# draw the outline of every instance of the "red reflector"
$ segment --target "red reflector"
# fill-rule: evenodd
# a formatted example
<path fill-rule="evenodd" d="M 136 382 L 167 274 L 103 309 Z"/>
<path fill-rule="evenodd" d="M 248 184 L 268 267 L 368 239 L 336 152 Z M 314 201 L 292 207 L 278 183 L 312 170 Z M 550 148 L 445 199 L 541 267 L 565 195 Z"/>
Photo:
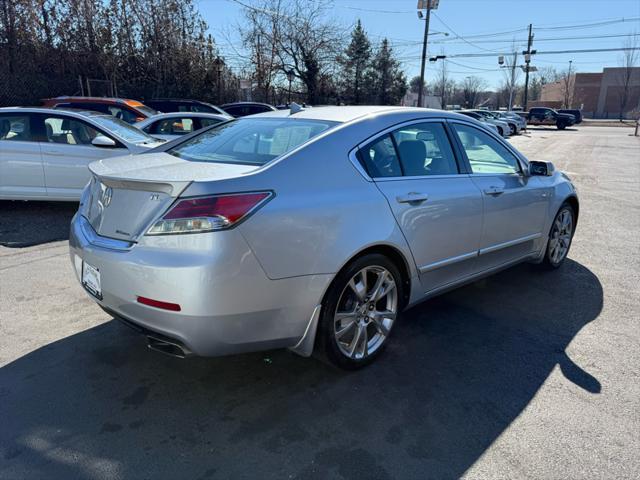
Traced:
<path fill-rule="evenodd" d="M 144 304 L 150 306 L 162 309 L 173 311 L 181 311 L 181 308 L 179 304 L 170 303 L 151 299 L 144 297 L 138 296 L 137 299 L 138 303 Z"/>
<path fill-rule="evenodd" d="M 271 195 L 266 192 L 260 192 L 258 193 L 252 193 L 225 195 L 181 200 L 162 218 L 167 220 L 174 219 L 178 219 L 202 217 L 213 217 L 217 216 L 225 218 L 231 225 L 243 217 L 257 205 Z"/>

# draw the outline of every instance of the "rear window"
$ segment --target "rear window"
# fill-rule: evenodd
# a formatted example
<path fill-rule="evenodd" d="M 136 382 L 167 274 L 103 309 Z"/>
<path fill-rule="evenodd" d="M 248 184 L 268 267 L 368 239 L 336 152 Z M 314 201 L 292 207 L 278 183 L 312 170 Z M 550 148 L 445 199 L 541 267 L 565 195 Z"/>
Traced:
<path fill-rule="evenodd" d="M 149 144 L 159 142 L 160 140 L 154 138 L 143 131 L 136 128 L 113 116 L 101 115 L 99 116 L 93 116 L 90 118 L 110 133 L 112 133 L 128 142 L 136 144 Z"/>
<path fill-rule="evenodd" d="M 192 138 L 167 152 L 177 157 L 192 161 L 262 165 L 292 150 L 303 143 L 332 127 L 338 122 L 311 120 L 302 120 L 290 118 L 244 118 L 225 123 Z"/>

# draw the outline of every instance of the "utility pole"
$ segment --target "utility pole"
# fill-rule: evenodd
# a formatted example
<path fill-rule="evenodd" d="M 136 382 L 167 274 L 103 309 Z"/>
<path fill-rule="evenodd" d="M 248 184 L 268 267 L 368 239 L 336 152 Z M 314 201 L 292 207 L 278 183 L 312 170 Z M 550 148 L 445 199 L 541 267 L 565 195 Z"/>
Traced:
<path fill-rule="evenodd" d="M 523 110 L 527 112 L 528 94 L 529 72 L 529 66 L 532 52 L 531 49 L 533 41 L 532 24 L 529 24 L 529 29 L 528 42 L 527 49 L 525 53 L 525 86 L 524 93 Z"/>
<path fill-rule="evenodd" d="M 422 10 L 426 8 L 426 17 L 421 62 L 421 71 L 417 105 L 419 107 L 423 107 L 423 94 L 424 86 L 425 68 L 427 47 L 429 30 L 430 16 L 431 9 L 436 9 L 438 6 L 439 0 L 418 0 L 418 16 L 421 20 L 423 16 Z"/>
<path fill-rule="evenodd" d="M 510 111 L 512 110 L 514 93 L 515 85 L 515 72 L 517 61 L 517 57 L 518 53 L 514 51 L 514 56 L 512 61 L 511 70 L 510 91 L 508 109 Z"/>

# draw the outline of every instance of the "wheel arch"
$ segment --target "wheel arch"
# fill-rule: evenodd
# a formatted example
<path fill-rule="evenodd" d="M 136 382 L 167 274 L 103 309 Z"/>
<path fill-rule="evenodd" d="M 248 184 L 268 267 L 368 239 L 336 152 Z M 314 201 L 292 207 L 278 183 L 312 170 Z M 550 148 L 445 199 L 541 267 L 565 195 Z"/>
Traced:
<path fill-rule="evenodd" d="M 574 211 L 575 217 L 575 224 L 577 227 L 577 224 L 579 216 L 579 203 L 578 199 L 576 195 L 570 195 L 562 202 L 564 203 L 562 204 L 567 203 L 571 206 Z M 575 226 L 574 229 L 575 231 Z"/>
<path fill-rule="evenodd" d="M 353 262 L 362 257 L 369 254 L 379 254 L 383 255 L 393 262 L 398 268 L 402 277 L 403 288 L 402 289 L 402 309 L 408 304 L 411 292 L 411 280 L 412 278 L 410 264 L 406 256 L 398 247 L 388 244 L 374 244 L 366 247 L 353 254 L 349 259 L 345 261 L 334 277 L 334 279 L 346 268 Z M 323 301 L 329 290 L 328 286 L 323 296 Z"/>

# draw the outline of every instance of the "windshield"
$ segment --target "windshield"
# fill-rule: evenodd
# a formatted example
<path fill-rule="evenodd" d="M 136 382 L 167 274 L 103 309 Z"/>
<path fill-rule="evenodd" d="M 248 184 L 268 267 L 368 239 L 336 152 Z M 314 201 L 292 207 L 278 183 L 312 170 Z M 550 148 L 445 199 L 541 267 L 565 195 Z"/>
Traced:
<path fill-rule="evenodd" d="M 125 141 L 136 144 L 142 144 L 157 143 L 161 141 L 115 117 L 110 115 L 100 115 L 98 116 L 92 116 L 91 119 L 107 130 Z"/>
<path fill-rule="evenodd" d="M 204 132 L 172 149 L 167 152 L 177 157 L 192 161 L 262 165 L 292 150 L 303 143 L 337 124 L 337 122 L 312 120 L 301 120 L 293 118 L 242 118 L 234 121 L 227 122 Z"/>

